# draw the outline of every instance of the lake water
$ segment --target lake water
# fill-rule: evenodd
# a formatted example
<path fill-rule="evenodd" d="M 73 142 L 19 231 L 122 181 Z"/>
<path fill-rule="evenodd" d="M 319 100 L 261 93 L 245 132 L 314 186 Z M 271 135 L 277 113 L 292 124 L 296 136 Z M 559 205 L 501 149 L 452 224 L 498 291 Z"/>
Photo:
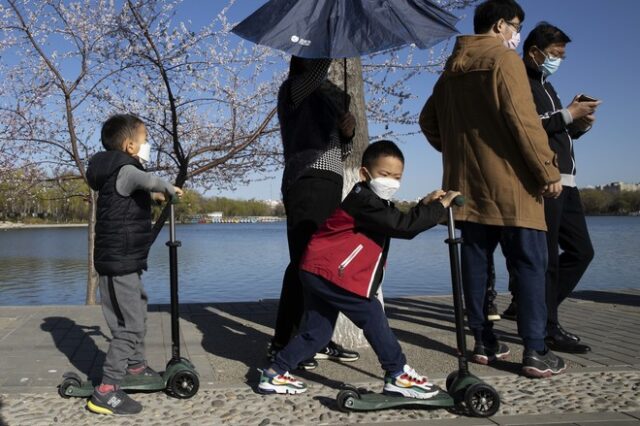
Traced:
<path fill-rule="evenodd" d="M 267 224 L 222 224 L 178 225 L 176 233 L 183 246 L 178 249 L 181 302 L 209 302 L 252 301 L 279 297 L 282 275 L 288 261 L 288 254 L 284 222 Z M 0 305 L 84 304 L 86 287 L 87 228 L 37 228 L 0 231 Z M 411 241 L 392 240 L 383 290 L 386 297 L 451 294 L 451 284 L 445 226 L 439 226 L 420 235 Z M 597 255 L 577 288 L 595 290 L 629 288 L 640 288 L 640 217 L 589 217 L 588 224 Z M 163 244 L 168 238 L 166 226 L 150 252 L 149 269 L 142 277 L 151 303 L 169 303 L 169 279 L 168 248 Z M 507 277 L 502 256 L 497 249 L 496 256 L 498 291 L 507 291 Z"/>

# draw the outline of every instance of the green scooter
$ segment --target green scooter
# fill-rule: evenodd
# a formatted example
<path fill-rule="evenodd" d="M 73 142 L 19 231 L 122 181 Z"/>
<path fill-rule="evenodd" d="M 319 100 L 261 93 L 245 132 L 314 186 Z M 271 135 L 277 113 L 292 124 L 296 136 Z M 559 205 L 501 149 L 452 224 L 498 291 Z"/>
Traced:
<path fill-rule="evenodd" d="M 374 393 L 362 393 L 353 386 L 345 385 L 335 398 L 340 411 L 370 411 L 394 408 L 424 407 L 437 408 L 455 408 L 472 416 L 483 417 L 493 416 L 498 410 L 500 405 L 500 398 L 495 389 L 470 373 L 466 356 L 466 342 L 465 337 L 459 246 L 463 240 L 456 237 L 453 213 L 453 207 L 448 207 L 448 238 L 445 242 L 449 247 L 449 252 L 452 281 L 456 330 L 459 369 L 449 374 L 446 380 L 447 393 L 442 392 L 435 398 L 425 400 Z M 461 207 L 465 201 L 464 197 L 459 196 L 454 199 L 454 204 Z"/>
<path fill-rule="evenodd" d="M 121 384 L 121 388 L 126 391 L 166 391 L 169 395 L 182 399 L 192 398 L 199 390 L 199 378 L 194 366 L 188 359 L 181 357 L 180 352 L 179 321 L 177 248 L 181 246 L 181 242 L 175 239 L 175 218 L 174 205 L 177 201 L 177 196 L 171 200 L 170 211 L 170 240 L 165 244 L 169 247 L 170 267 L 171 328 L 172 346 L 172 357 L 161 376 L 155 380 L 147 377 L 131 375 L 126 375 Z M 68 372 L 63 375 L 63 380 L 58 386 L 58 394 L 64 398 L 77 397 L 90 397 L 95 389 L 91 380 L 84 381 L 74 372 Z"/>

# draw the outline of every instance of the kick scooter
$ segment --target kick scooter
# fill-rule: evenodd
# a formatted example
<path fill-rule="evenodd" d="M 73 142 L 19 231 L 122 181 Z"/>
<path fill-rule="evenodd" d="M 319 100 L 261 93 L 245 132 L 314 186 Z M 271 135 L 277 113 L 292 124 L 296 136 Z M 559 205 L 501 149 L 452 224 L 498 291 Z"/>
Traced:
<path fill-rule="evenodd" d="M 499 410 L 500 402 L 498 393 L 490 386 L 468 372 L 468 362 L 466 358 L 466 346 L 464 326 L 460 261 L 459 249 L 462 239 L 456 237 L 453 209 L 451 205 L 448 209 L 448 239 L 444 242 L 449 245 L 449 252 L 452 280 L 459 369 L 448 376 L 446 380 L 446 388 L 448 393 L 441 392 L 434 398 L 425 400 L 374 393 L 361 393 L 353 386 L 345 385 L 335 398 L 339 409 L 346 412 L 353 411 L 369 411 L 393 408 L 410 407 L 452 408 L 465 409 L 469 415 L 480 417 L 488 417 L 493 415 Z M 464 197 L 459 196 L 454 199 L 453 205 L 461 206 L 465 203 Z"/>
<path fill-rule="evenodd" d="M 169 247 L 170 275 L 171 321 L 172 356 L 160 378 L 154 378 L 132 375 L 126 375 L 121 384 L 121 388 L 126 391 L 166 391 L 169 395 L 182 399 L 191 398 L 196 394 L 199 388 L 199 378 L 194 366 L 188 359 L 180 357 L 179 318 L 178 287 L 178 271 L 177 248 L 181 246 L 181 242 L 175 239 L 175 219 L 174 204 L 178 202 L 177 196 L 172 198 L 170 208 L 170 240 L 165 244 Z M 59 395 L 65 398 L 76 397 L 90 397 L 95 389 L 91 380 L 83 381 L 77 373 L 68 372 L 63 375 L 63 380 L 58 386 Z"/>

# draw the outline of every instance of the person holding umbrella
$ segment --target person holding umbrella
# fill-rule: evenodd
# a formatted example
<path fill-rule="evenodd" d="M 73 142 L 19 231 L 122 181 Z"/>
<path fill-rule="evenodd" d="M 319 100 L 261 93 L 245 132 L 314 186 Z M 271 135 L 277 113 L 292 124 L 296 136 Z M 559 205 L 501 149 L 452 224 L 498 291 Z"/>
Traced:
<path fill-rule="evenodd" d="M 300 257 L 315 229 L 330 215 L 340 202 L 342 190 L 342 161 L 350 151 L 350 140 L 354 135 L 355 121 L 349 111 L 349 98 L 347 94 L 347 59 L 411 45 L 426 49 L 458 33 L 454 25 L 460 19 L 428 0 L 336 0 L 320 1 L 298 0 L 270 0 L 233 28 L 232 32 L 249 41 L 284 51 L 292 55 L 289 77 L 282 85 L 278 99 L 278 114 L 280 121 L 285 160 L 282 191 L 287 216 L 290 263 L 285 273 L 275 334 L 269 349 L 270 358 L 289 341 L 293 330 L 299 323 L 303 308 L 302 289 L 296 272 Z M 325 79 L 330 63 L 330 58 L 343 60 L 345 88 L 342 92 Z M 331 343 L 315 357 L 352 361 L 358 359 L 358 354 Z M 312 359 L 302 365 L 312 369 L 317 364 Z"/>
<path fill-rule="evenodd" d="M 326 79 L 331 59 L 305 59 L 293 55 L 290 64 L 289 77 L 281 86 L 278 97 L 278 116 L 280 123 L 285 165 L 281 187 L 287 219 L 287 236 L 291 261 L 285 271 L 274 336 L 268 348 L 268 358 L 273 359 L 279 350 L 285 347 L 300 324 L 304 306 L 302 286 L 299 276 L 300 259 L 314 232 L 340 204 L 343 184 L 343 162 L 350 153 L 356 124 L 354 116 L 348 112 L 348 102 L 344 101 L 346 93 Z M 358 352 L 347 350 L 331 341 L 316 357 L 348 362 L 358 360 Z M 318 362 L 312 358 L 301 362 L 299 368 L 314 369 Z"/>

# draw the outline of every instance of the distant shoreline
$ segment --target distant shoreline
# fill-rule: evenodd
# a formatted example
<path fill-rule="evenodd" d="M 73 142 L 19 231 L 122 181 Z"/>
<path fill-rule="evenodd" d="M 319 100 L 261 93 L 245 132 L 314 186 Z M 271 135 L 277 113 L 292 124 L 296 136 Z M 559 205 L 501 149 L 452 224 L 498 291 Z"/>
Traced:
<path fill-rule="evenodd" d="M 0 222 L 0 230 L 26 229 L 49 228 L 73 228 L 86 227 L 89 225 L 86 223 L 78 223 L 62 224 L 58 223 L 44 224 L 30 224 L 11 222 Z M 640 215 L 635 212 L 633 213 L 624 215 L 604 214 L 595 214 L 587 215 L 587 217 L 639 217 Z M 194 225 L 198 223 L 179 223 L 181 224 Z M 282 221 L 287 219 L 281 219 L 277 222 Z"/>
<path fill-rule="evenodd" d="M 46 224 L 31 224 L 8 222 L 0 222 L 0 230 L 13 229 L 22 229 L 45 228 L 56 228 L 79 227 L 86 227 L 89 225 L 86 223 L 60 224 L 56 223 Z"/>

